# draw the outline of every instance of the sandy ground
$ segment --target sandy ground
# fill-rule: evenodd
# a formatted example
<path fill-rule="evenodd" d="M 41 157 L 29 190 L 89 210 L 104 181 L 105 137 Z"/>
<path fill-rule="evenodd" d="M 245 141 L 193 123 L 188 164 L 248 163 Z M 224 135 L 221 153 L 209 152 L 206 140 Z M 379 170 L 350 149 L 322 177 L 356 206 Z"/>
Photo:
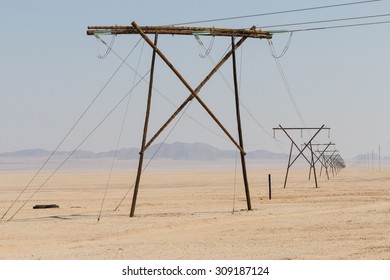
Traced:
<path fill-rule="evenodd" d="M 143 174 L 135 218 L 129 218 L 132 190 L 117 211 L 113 211 L 125 195 L 134 180 L 134 172 L 117 171 L 113 173 L 105 201 L 100 222 L 97 221 L 107 182 L 107 171 L 70 171 L 58 173 L 8 222 L 7 221 L 45 178 L 46 174 L 42 174 L 31 188 L 14 206 L 0 223 L 0 259 L 200 259 L 377 259 L 390 259 L 390 169 L 375 170 L 347 168 L 328 180 L 324 174 L 319 178 L 319 189 L 314 188 L 314 180 L 308 181 L 308 169 L 292 169 L 287 187 L 283 189 L 284 172 L 283 168 L 248 168 L 253 211 L 246 211 L 246 204 L 241 175 L 237 173 L 236 185 L 234 168 L 217 167 L 195 168 L 165 168 L 164 164 L 148 171 Z M 29 171 L 8 171 L 0 173 L 0 211 L 1 217 L 34 174 Z M 273 187 L 272 200 L 268 199 L 267 173 L 272 173 Z M 59 204 L 59 209 L 31 209 L 36 204 L 52 204 Z"/>

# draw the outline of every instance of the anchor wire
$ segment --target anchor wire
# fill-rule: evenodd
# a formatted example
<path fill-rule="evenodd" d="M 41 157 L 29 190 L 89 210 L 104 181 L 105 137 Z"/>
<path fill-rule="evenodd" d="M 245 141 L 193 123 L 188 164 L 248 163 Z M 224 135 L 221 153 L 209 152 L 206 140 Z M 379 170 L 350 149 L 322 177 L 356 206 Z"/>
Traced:
<path fill-rule="evenodd" d="M 7 221 L 11 221 L 16 214 L 20 212 L 23 208 L 36 194 L 45 185 L 70 158 L 85 142 L 101 125 L 117 108 L 133 91 L 139 84 L 141 81 L 140 79 L 135 86 L 120 100 L 98 124 L 92 130 L 70 154 L 64 159 L 61 163 L 48 177 L 30 196 L 20 207 Z M 150 70 L 144 75 L 146 76 L 150 71 Z"/>
<path fill-rule="evenodd" d="M 100 209 L 99 215 L 97 221 L 99 222 L 101 218 L 103 207 L 106 197 L 112 174 L 114 166 L 117 156 L 119 146 L 122 136 L 127 116 L 132 95 L 129 95 L 128 98 L 125 111 L 122 122 L 116 146 L 114 155 L 112 161 L 108 178 L 105 190 Z M 136 70 L 138 74 L 138 72 L 144 48 L 145 42 L 143 42 L 142 48 L 139 57 Z M 134 74 L 133 83 L 132 82 L 132 86 L 133 88 L 136 82 L 136 74 Z"/>
<path fill-rule="evenodd" d="M 36 178 L 58 150 L 73 131 L 99 97 L 118 72 L 141 40 L 141 38 L 129 53 L 116 69 L 106 82 L 79 117 L 77 120 L 64 136 L 59 143 L 51 153 L 49 156 L 36 172 L 21 192 L 8 208 L 1 218 L 2 220 L 8 214 L 15 204 L 31 185 Z"/>

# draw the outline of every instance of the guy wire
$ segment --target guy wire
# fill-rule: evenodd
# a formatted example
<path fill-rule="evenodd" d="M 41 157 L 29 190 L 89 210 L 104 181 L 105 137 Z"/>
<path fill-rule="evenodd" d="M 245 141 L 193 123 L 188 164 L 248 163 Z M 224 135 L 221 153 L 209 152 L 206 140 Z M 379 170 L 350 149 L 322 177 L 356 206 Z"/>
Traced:
<path fill-rule="evenodd" d="M 60 147 L 72 132 L 84 116 L 89 110 L 96 101 L 101 94 L 117 73 L 123 65 L 127 59 L 132 53 L 141 40 L 140 38 L 139 40 L 133 48 L 125 58 L 116 69 L 114 72 L 100 90 L 83 112 L 74 124 L 51 153 L 44 163 L 43 163 L 35 174 L 15 200 L 12 203 L 6 211 L 1 218 L 2 219 L 7 215 L 14 205 L 20 198 L 30 186 L 35 179 L 50 160 L 58 150 Z"/>
<path fill-rule="evenodd" d="M 103 207 L 108 189 L 110 182 L 112 173 L 116 159 L 119 146 L 122 137 L 123 131 L 127 116 L 132 95 L 129 95 L 126 107 L 121 126 L 116 146 L 114 155 L 112 161 L 110 170 L 105 190 L 101 205 L 100 211 L 99 214 L 97 221 L 99 222 L 101 218 Z M 136 82 L 136 73 L 138 73 L 138 71 L 145 43 L 144 41 L 143 43 L 140 55 L 138 61 L 136 71 L 137 71 L 134 75 L 132 86 L 132 88 L 133 88 Z"/>
<path fill-rule="evenodd" d="M 143 79 L 140 79 L 137 83 L 112 109 L 95 127 L 81 142 L 61 163 L 49 176 L 31 195 L 22 205 L 7 221 L 11 221 L 14 216 L 27 204 L 44 185 L 51 179 L 54 175 L 69 159 L 81 146 L 96 130 L 116 109 L 132 92 L 138 85 L 141 81 Z M 150 71 L 150 70 L 146 72 L 145 77 Z"/>

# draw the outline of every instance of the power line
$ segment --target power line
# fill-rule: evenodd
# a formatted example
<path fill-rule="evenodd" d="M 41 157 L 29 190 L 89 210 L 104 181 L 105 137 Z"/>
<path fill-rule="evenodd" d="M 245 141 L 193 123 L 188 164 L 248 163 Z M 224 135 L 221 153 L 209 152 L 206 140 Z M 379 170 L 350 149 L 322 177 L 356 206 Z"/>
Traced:
<path fill-rule="evenodd" d="M 223 21 L 233 20 L 247 18 L 273 15 L 290 13 L 307 11 L 312 10 L 316 10 L 323 9 L 340 7 L 347 6 L 363 4 L 381 1 L 383 0 L 366 0 L 368 1 L 351 2 L 347 3 L 335 4 L 331 5 L 319 6 L 304 8 L 288 10 L 272 12 L 262 13 L 259 14 L 245 15 L 230 17 L 219 18 L 203 20 L 188 22 L 169 24 L 169 26 L 182 25 L 186 25 L 202 23 L 214 22 Z"/>
<path fill-rule="evenodd" d="M 332 19 L 313 21 L 302 22 L 292 23 L 281 24 L 273 25 L 259 26 L 256 28 L 262 28 L 260 29 L 267 28 L 281 27 L 290 26 L 294 26 L 303 25 L 314 24 L 325 23 L 341 21 L 357 20 L 373 18 L 384 17 L 390 16 L 390 14 L 380 14 L 378 15 L 374 15 L 364 16 L 345 18 Z"/>
<path fill-rule="evenodd" d="M 341 25 L 333 26 L 315 27 L 311 28 L 301 29 L 289 30 L 285 32 L 299 32 L 314 31 L 330 29 L 335 29 L 352 27 L 367 26 L 385 24 L 389 24 L 390 22 L 390 20 L 388 21 L 372 22 L 356 24 Z"/>
<path fill-rule="evenodd" d="M 285 75 L 279 59 L 276 55 L 274 47 L 272 43 L 272 40 L 268 40 L 269 45 L 271 53 L 271 54 L 274 58 L 278 69 L 286 89 L 294 108 L 300 120 L 304 127 L 308 127 L 307 126 L 300 111 L 298 106 L 292 93 L 291 87 L 290 87 L 286 77 Z"/>

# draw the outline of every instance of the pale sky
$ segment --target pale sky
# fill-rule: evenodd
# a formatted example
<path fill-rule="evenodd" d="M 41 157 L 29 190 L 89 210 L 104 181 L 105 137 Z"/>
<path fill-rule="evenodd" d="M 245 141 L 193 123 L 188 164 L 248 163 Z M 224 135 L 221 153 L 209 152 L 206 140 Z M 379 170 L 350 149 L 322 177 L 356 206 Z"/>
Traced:
<path fill-rule="evenodd" d="M 48 1 L 7 0 L 0 2 L 1 43 L 0 62 L 0 152 L 34 148 L 54 149 L 122 62 L 113 52 L 104 59 L 99 59 L 97 54 L 104 54 L 106 48 L 92 36 L 86 36 L 87 25 L 130 25 L 133 20 L 140 25 L 163 25 L 210 19 L 256 14 L 352 2 L 348 1 L 209 1 L 102 1 Z M 390 156 L 389 104 L 390 24 L 377 25 L 293 33 L 290 47 L 280 61 L 293 96 L 306 125 L 310 127 L 319 127 L 323 124 L 331 128 L 330 137 L 326 131 L 317 138 L 318 143 L 334 142 L 343 157 L 347 159 L 360 153 L 377 152 L 380 144 L 383 156 Z M 290 142 L 280 131 L 276 135 L 279 145 L 272 137 L 272 128 L 281 125 L 287 127 L 303 127 L 302 123 L 293 105 L 266 40 L 248 39 L 237 52 L 241 100 L 245 108 L 241 108 L 245 146 L 247 150 L 265 149 L 276 152 L 288 152 Z M 215 38 L 208 58 L 199 57 L 199 44 L 194 37 L 166 36 L 160 35 L 158 46 L 194 88 L 212 68 L 211 60 L 218 61 L 229 46 L 230 38 Z M 194 24 L 200 26 L 239 28 L 373 15 L 390 13 L 390 1 L 383 0 L 367 4 L 216 22 Z M 134 73 L 124 64 L 59 150 L 73 150 L 129 90 L 134 82 Z M 194 100 L 166 142 L 203 142 L 225 149 L 235 149 L 198 103 Z M 189 94 L 161 60 L 157 59 L 155 78 L 155 89 L 150 122 L 149 138 L 175 109 L 166 99 L 179 105 Z M 232 64 L 230 59 L 215 77 L 201 91 L 200 96 L 232 134 L 237 137 L 233 95 L 225 81 L 232 86 Z M 122 136 L 119 147 L 138 147 L 141 141 L 148 84 L 142 81 L 132 94 Z M 104 151 L 115 149 L 127 103 L 127 98 L 79 149 L 83 150 Z M 126 62 L 143 75 L 150 69 L 151 49 L 141 41 Z M 126 57 L 140 39 L 139 35 L 119 35 L 112 48 L 122 57 Z M 291 29 L 390 20 L 388 16 L 376 19 L 273 28 L 269 29 Z M 289 39 L 289 34 L 274 34 L 273 44 L 279 54 Z M 212 42 L 211 38 L 200 38 L 207 48 Z M 293 136 L 302 142 L 308 135 L 304 133 L 302 139 L 299 132 Z M 111 36 L 103 36 L 105 41 L 110 42 Z M 164 141 L 166 132 L 156 142 Z"/>

